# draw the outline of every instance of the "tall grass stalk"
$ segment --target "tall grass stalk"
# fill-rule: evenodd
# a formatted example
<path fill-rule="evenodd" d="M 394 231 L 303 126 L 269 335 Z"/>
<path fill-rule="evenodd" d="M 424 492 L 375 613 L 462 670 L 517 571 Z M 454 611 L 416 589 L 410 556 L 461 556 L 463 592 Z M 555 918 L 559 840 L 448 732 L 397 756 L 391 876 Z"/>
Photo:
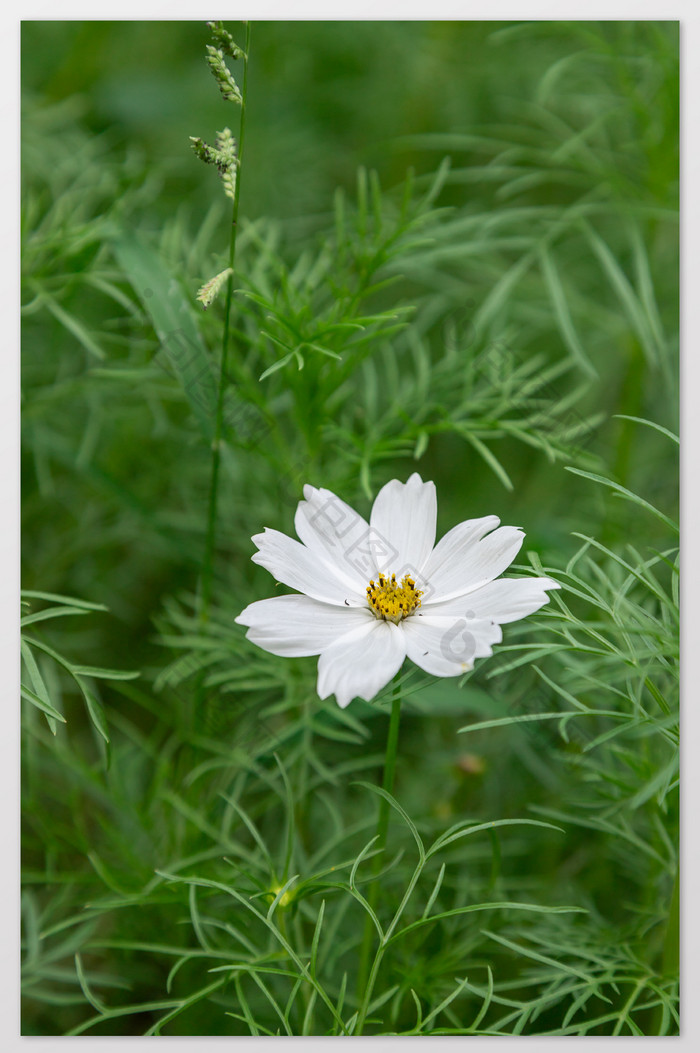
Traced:
<path fill-rule="evenodd" d="M 228 264 L 231 272 L 227 280 L 219 374 L 217 393 L 214 438 L 212 444 L 211 464 L 205 549 L 203 558 L 201 577 L 200 621 L 203 625 L 208 621 L 215 554 L 219 499 L 219 484 L 221 449 L 224 420 L 224 400 L 227 383 L 232 304 L 235 278 L 235 266 L 241 181 L 244 170 L 243 165 L 248 85 L 248 69 L 251 29 L 251 22 L 247 19 L 245 45 L 243 60 L 244 68 L 241 95 L 238 149 L 238 169 L 232 206 Z"/>

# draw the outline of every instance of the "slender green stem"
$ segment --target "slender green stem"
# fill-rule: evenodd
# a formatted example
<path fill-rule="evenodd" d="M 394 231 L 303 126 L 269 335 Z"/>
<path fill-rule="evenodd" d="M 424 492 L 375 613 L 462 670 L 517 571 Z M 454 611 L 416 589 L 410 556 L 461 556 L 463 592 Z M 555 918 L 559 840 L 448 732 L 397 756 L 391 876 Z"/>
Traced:
<path fill-rule="evenodd" d="M 387 742 L 384 771 L 383 788 L 390 795 L 393 791 L 394 777 L 397 753 L 401 700 L 401 693 L 399 687 L 395 684 Z M 390 806 L 386 798 L 380 798 L 380 805 L 377 832 L 379 838 L 378 847 L 384 849 L 387 834 Z M 381 859 L 378 855 L 375 859 L 375 866 L 378 870 L 381 864 Z"/>
<path fill-rule="evenodd" d="M 399 673 L 394 682 L 394 690 L 385 757 L 383 780 L 383 788 L 388 794 L 392 794 L 397 754 L 401 701 L 401 692 L 399 684 Z M 380 800 L 377 828 L 377 841 L 374 847 L 379 850 L 374 859 L 374 878 L 368 891 L 368 904 L 375 913 L 379 890 L 379 882 L 375 879 L 381 867 L 388 829 L 390 805 L 383 796 Z M 358 1001 L 360 1001 L 367 982 L 374 927 L 371 917 L 368 912 L 366 918 L 358 972 Z"/>
<path fill-rule="evenodd" d="M 251 24 L 249 20 L 246 24 L 246 40 L 243 61 L 244 65 L 238 149 L 238 169 L 236 176 L 230 235 L 229 260 L 231 271 L 227 282 L 219 382 L 218 386 L 214 437 L 212 445 L 211 479 L 210 484 L 206 544 L 202 569 L 200 603 L 200 623 L 205 623 L 208 619 L 212 580 L 216 536 L 221 445 L 223 430 L 223 413 L 228 364 L 230 321 L 232 299 L 233 295 L 237 228 L 245 134 L 247 96 L 248 62 Z"/>

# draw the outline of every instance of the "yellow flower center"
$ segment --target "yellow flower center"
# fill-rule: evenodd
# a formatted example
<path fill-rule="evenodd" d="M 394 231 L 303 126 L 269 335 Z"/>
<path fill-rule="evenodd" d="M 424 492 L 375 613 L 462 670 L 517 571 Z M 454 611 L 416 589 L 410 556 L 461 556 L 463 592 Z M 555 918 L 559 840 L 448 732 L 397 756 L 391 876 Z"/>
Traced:
<path fill-rule="evenodd" d="M 420 598 L 424 593 L 416 588 L 414 579 L 408 574 L 405 575 L 397 585 L 396 575 L 392 574 L 390 578 L 384 574 L 380 574 L 377 582 L 371 580 L 366 590 L 369 605 L 376 617 L 398 623 L 416 610 L 421 604 Z"/>

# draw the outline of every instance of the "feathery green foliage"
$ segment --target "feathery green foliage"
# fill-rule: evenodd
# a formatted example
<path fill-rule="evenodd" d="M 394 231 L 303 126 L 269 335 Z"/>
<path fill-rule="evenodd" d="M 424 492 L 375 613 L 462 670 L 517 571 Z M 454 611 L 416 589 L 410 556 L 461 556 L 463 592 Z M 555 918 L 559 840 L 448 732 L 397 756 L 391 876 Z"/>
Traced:
<path fill-rule="evenodd" d="M 78 23 L 24 24 L 23 281 L 23 1033 L 30 1035 L 672 1035 L 678 1033 L 677 24 L 666 22 L 398 23 L 260 23 L 244 53 L 220 24 L 165 23 Z M 505 627 L 503 645 L 462 679 L 435 680 L 408 664 L 401 674 L 402 721 L 393 793 L 379 789 L 392 690 L 344 710 L 316 696 L 314 659 L 280 659 L 252 645 L 234 620 L 247 603 L 274 593 L 271 578 L 251 561 L 251 536 L 267 525 L 289 532 L 304 482 L 332 489 L 364 513 L 383 482 L 418 471 L 437 482 L 441 534 L 462 519 L 493 513 L 527 531 L 521 574 L 549 574 L 562 586 L 538 615 Z M 357 984 L 366 917 L 371 937 L 367 981 Z M 387 848 L 380 852 L 375 833 L 381 803 L 389 813 Z M 248 109 L 245 153 L 227 129 Z M 195 155 L 217 166 L 225 193 L 187 147 L 192 129 Z"/>

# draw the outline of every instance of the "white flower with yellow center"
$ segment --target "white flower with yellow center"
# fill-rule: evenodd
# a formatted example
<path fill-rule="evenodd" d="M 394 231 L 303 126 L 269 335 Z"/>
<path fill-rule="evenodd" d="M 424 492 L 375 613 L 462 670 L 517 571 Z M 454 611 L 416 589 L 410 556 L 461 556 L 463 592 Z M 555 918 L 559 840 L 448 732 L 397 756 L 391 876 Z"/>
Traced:
<path fill-rule="evenodd" d="M 414 473 L 405 484 L 393 479 L 382 488 L 374 501 L 369 523 L 330 491 L 306 485 L 294 519 L 300 542 L 270 528 L 252 538 L 258 549 L 252 560 L 266 568 L 281 583 L 302 593 L 280 596 L 251 603 L 235 620 L 248 628 L 247 638 L 273 654 L 290 657 L 319 655 L 317 690 L 322 700 L 333 693 L 342 708 L 358 697 L 370 701 L 400 669 L 406 657 L 430 674 L 442 677 L 457 676 L 473 668 L 474 659 L 492 655 L 492 645 L 502 642 L 501 624 L 524 618 L 549 601 L 546 591 L 560 586 L 549 578 L 496 579 L 513 562 L 525 536 L 519 528 L 500 525 L 496 515 L 459 523 L 435 545 L 437 506 L 435 486 Z"/>

